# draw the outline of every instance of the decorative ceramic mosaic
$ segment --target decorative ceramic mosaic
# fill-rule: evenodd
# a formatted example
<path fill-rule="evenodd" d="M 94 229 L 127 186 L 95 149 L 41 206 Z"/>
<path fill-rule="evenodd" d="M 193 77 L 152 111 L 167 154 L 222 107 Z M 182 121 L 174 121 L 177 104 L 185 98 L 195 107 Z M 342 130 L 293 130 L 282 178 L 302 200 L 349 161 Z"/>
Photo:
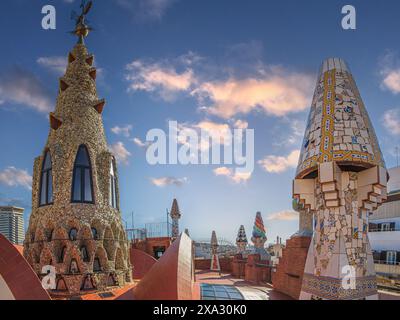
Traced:
<path fill-rule="evenodd" d="M 316 194 L 322 195 L 317 198 L 317 209 L 314 214 L 314 232 L 313 243 L 316 254 L 314 257 L 314 274 L 318 276 L 324 273 L 334 253 L 336 243 L 341 236 L 344 237 L 345 252 L 350 265 L 355 267 L 358 276 L 365 276 L 367 272 L 367 248 L 368 242 L 367 231 L 368 227 L 367 210 L 363 209 L 359 209 L 357 197 L 357 173 L 350 172 L 344 172 L 342 179 L 349 182 L 340 193 L 344 196 L 341 200 L 343 205 L 332 208 L 326 208 L 321 185 L 317 183 L 316 189 Z"/>
<path fill-rule="evenodd" d="M 57 290 L 52 291 L 52 295 L 77 295 L 88 290 L 103 290 L 108 287 L 122 285 L 131 281 L 131 266 L 129 256 L 129 244 L 123 226 L 119 206 L 118 174 L 114 159 L 107 146 L 101 114 L 105 101 L 98 98 L 95 79 L 97 70 L 93 67 L 93 55 L 89 54 L 84 44 L 78 43 L 69 55 L 66 73 L 60 80 L 60 88 L 54 113 L 50 113 L 50 132 L 42 155 L 35 159 L 33 173 L 32 196 L 32 210 L 24 246 L 24 256 L 38 275 L 42 276 L 42 266 L 52 265 L 56 268 L 57 278 Z M 75 203 L 71 200 L 75 159 L 81 144 L 86 147 L 90 160 L 92 183 L 91 201 Z M 51 154 L 52 171 L 51 200 L 45 205 L 39 205 L 42 201 L 40 196 L 41 177 L 45 153 Z M 113 175 L 109 174 L 114 165 Z M 115 189 L 115 197 L 110 196 Z"/>
<path fill-rule="evenodd" d="M 251 241 L 253 242 L 255 249 L 255 253 L 259 254 L 261 258 L 261 260 L 270 260 L 270 256 L 269 254 L 265 249 L 265 242 L 267 241 L 266 232 L 261 214 L 260 212 L 257 212 L 253 229 Z"/>
<path fill-rule="evenodd" d="M 368 215 L 386 199 L 386 169 L 373 128 L 353 79 L 344 61 L 335 58 L 325 61 L 316 88 L 296 176 L 293 186 L 293 206 L 303 217 L 305 213 L 312 214 L 314 219 L 312 243 L 308 253 L 305 271 L 308 275 L 303 282 L 302 292 L 307 292 L 313 298 L 340 299 L 364 298 L 376 294 L 376 282 L 371 249 L 368 238 Z M 356 278 L 361 282 L 357 284 L 357 290 L 342 292 L 339 288 L 343 274 L 343 267 L 354 267 Z M 303 219 L 301 228 L 306 229 L 311 220 Z M 312 172 L 317 174 L 307 175 Z"/>
<path fill-rule="evenodd" d="M 343 60 L 334 58 L 327 62 L 330 66 L 325 66 L 321 72 L 314 95 L 307 125 L 296 176 L 300 178 L 317 169 L 317 163 L 332 161 L 341 162 L 354 162 L 368 166 L 373 165 L 385 166 L 375 133 L 360 95 L 352 76 Z"/>
<path fill-rule="evenodd" d="M 245 250 L 248 243 L 248 242 L 244 226 L 242 225 L 241 225 L 238 232 L 236 240 L 236 244 L 238 248 L 238 253 L 243 253 Z"/>
<path fill-rule="evenodd" d="M 377 295 L 377 286 L 375 276 L 363 277 L 359 277 L 355 279 L 356 289 L 345 289 L 343 288 L 341 279 L 329 277 L 317 276 L 310 274 L 304 274 L 303 279 L 303 285 L 302 290 L 313 295 L 314 300 L 326 299 L 329 300 L 351 300 L 362 299 L 368 296 Z"/>

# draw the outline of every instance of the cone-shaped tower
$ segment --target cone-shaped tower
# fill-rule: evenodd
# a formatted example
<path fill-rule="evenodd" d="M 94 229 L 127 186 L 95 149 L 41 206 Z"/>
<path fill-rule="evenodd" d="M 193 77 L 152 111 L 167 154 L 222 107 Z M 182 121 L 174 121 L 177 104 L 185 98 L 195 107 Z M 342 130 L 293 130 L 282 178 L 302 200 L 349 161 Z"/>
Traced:
<path fill-rule="evenodd" d="M 53 265 L 57 273 L 56 287 L 50 294 L 57 295 L 75 295 L 92 290 L 101 290 L 110 286 L 122 285 L 130 281 L 131 277 L 127 238 L 122 224 L 119 203 L 118 173 L 114 156 L 108 151 L 101 115 L 105 102 L 98 97 L 96 87 L 96 70 L 93 65 L 94 56 L 89 53 L 82 40 L 83 35 L 79 34 L 80 40 L 68 55 L 68 65 L 64 76 L 60 79 L 58 95 L 55 112 L 50 114 L 50 130 L 47 142 L 41 155 L 35 159 L 32 190 L 32 210 L 23 253 L 38 275 L 42 275 L 42 268 L 47 265 Z"/>
<path fill-rule="evenodd" d="M 345 299 L 376 298 L 377 294 L 373 260 L 368 237 L 368 215 L 386 199 L 387 173 L 375 133 L 351 73 L 343 60 L 336 58 L 325 60 L 322 66 L 314 96 L 293 188 L 294 206 L 301 214 L 310 213 L 314 216 L 313 240 L 309 248 L 300 299 Z"/>
<path fill-rule="evenodd" d="M 262 261 L 263 260 L 270 260 L 270 256 L 266 250 L 265 249 L 265 242 L 267 241 L 266 232 L 263 221 L 262 217 L 261 212 L 257 212 L 253 229 L 251 241 L 253 242 L 255 249 L 255 253 L 259 254 Z"/>
<path fill-rule="evenodd" d="M 178 238 L 180 234 L 179 229 L 179 219 L 181 218 L 181 214 L 179 208 L 177 199 L 174 199 L 172 205 L 171 209 L 170 214 L 172 221 L 172 238 L 174 239 Z"/>
<path fill-rule="evenodd" d="M 238 248 L 238 253 L 243 253 L 246 249 L 248 242 L 244 226 L 242 225 L 241 225 L 238 232 L 236 240 L 236 244 Z"/>
<path fill-rule="evenodd" d="M 210 270 L 213 271 L 220 271 L 220 265 L 218 253 L 218 242 L 217 238 L 216 233 L 215 231 L 212 231 L 211 242 L 210 241 L 211 247 L 211 265 Z"/>

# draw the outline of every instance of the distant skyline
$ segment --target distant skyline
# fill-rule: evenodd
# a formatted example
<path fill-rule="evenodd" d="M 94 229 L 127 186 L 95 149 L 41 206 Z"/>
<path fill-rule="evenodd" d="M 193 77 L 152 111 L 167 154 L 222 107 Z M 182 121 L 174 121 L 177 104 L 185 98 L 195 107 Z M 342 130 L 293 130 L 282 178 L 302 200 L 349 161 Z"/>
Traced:
<path fill-rule="evenodd" d="M 248 1 L 142 0 L 97 0 L 89 16 L 90 24 L 95 29 L 86 40 L 87 48 L 95 55 L 98 72 L 97 85 L 99 96 L 107 100 L 103 116 L 105 131 L 110 149 L 118 158 L 122 216 L 130 228 L 133 211 L 136 227 L 143 227 L 145 223 L 166 221 L 166 208 L 170 209 L 173 199 L 177 197 L 182 215 L 180 230 L 187 228 L 194 239 L 209 239 L 214 229 L 218 236 L 234 241 L 242 223 L 250 240 L 256 212 L 261 210 L 270 243 L 280 236 L 284 240 L 296 232 L 298 227 L 298 215 L 291 209 L 291 189 L 318 71 L 323 60 L 329 57 L 341 57 L 348 62 L 374 126 L 388 169 L 397 165 L 396 147 L 400 147 L 400 45 L 398 40 L 400 3 L 394 0 L 349 1 L 357 9 L 357 29 L 344 31 L 341 27 L 341 9 L 348 1 L 289 0 L 277 1 L 253 0 Z M 25 208 L 25 222 L 29 220 L 33 160 L 43 152 L 49 130 L 48 113 L 54 109 L 57 95 L 58 79 L 64 72 L 68 54 L 77 40 L 67 32 L 73 29 L 74 23 L 70 18 L 71 10 L 79 11 L 79 0 L 45 1 L 11 0 L 0 2 L 0 34 L 3 46 L 0 59 L 0 204 L 14 204 Z M 169 120 L 177 121 L 182 128 L 224 131 L 235 128 L 249 128 L 255 130 L 255 169 L 251 175 L 238 176 L 231 167 L 223 165 L 149 165 L 146 160 L 146 134 L 150 129 L 159 128 L 167 131 Z M 57 8 L 57 30 L 41 29 L 41 8 L 48 3 Z"/>

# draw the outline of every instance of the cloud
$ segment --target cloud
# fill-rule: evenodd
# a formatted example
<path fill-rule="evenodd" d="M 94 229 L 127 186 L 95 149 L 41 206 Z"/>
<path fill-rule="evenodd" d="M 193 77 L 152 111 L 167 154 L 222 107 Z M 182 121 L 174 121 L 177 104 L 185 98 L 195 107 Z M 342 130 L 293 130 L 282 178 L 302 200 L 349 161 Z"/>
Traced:
<path fill-rule="evenodd" d="M 166 65 L 169 63 L 152 63 L 139 60 L 136 60 L 126 66 L 127 73 L 126 80 L 130 83 L 128 91 L 144 91 L 154 93 L 156 92 L 160 97 L 166 101 L 173 101 L 179 92 L 185 92 L 189 90 L 195 80 L 194 78 L 193 69 L 187 68 L 179 72 L 174 67 Z"/>
<path fill-rule="evenodd" d="M 150 180 L 152 184 L 158 187 L 163 187 L 173 185 L 179 187 L 180 187 L 187 183 L 188 179 L 186 177 L 182 178 L 168 177 L 163 177 L 159 178 L 151 178 Z"/>
<path fill-rule="evenodd" d="M 127 150 L 122 142 L 117 142 L 114 144 L 109 146 L 110 151 L 112 152 L 117 160 L 118 161 L 124 164 L 129 164 L 129 162 L 128 160 L 131 155 L 131 153 Z"/>
<path fill-rule="evenodd" d="M 52 98 L 48 91 L 37 77 L 28 71 L 15 66 L 14 68 L 7 72 L 0 73 L 0 101 L 27 106 L 39 112 L 47 113 L 47 112 L 51 111 L 53 105 Z"/>
<path fill-rule="evenodd" d="M 400 108 L 396 108 L 398 109 L 393 109 L 385 111 L 384 115 L 383 113 L 382 121 L 385 128 L 390 134 L 395 135 L 400 135 Z"/>
<path fill-rule="evenodd" d="M 277 123 L 273 130 L 273 145 L 280 147 L 283 145 L 290 146 L 296 146 L 301 145 L 305 130 L 306 126 L 305 127 L 306 122 L 305 120 L 301 120 L 290 117 L 285 117 L 282 122 Z"/>
<path fill-rule="evenodd" d="M 298 220 L 299 216 L 300 215 L 296 212 L 291 210 L 284 210 L 286 211 L 282 211 L 270 214 L 267 218 L 267 220 L 271 220 L 288 221 Z"/>
<path fill-rule="evenodd" d="M 136 137 L 131 140 L 138 146 L 142 148 L 145 148 L 149 146 L 149 143 L 148 142 L 144 142 L 139 138 Z"/>
<path fill-rule="evenodd" d="M 382 86 L 385 88 L 389 89 L 392 93 L 396 94 L 400 93 L 400 69 L 396 69 L 398 70 L 394 70 L 387 72 L 389 73 L 384 74 L 384 77 L 382 82 Z"/>
<path fill-rule="evenodd" d="M 276 116 L 283 116 L 295 112 L 303 111 L 309 107 L 309 99 L 313 82 L 312 77 L 301 74 L 288 74 L 271 70 L 271 73 L 262 77 L 256 77 L 241 79 L 231 78 L 226 80 L 202 83 L 202 85 L 191 93 L 198 98 L 200 102 L 207 103 L 208 100 L 211 105 L 202 108 L 208 113 L 227 119 L 239 114 L 246 114 L 255 110 L 260 110 L 268 114 Z"/>
<path fill-rule="evenodd" d="M 132 125 L 125 125 L 127 126 L 119 127 L 121 126 L 116 126 L 112 128 L 111 129 L 112 132 L 117 135 L 121 135 L 128 138 L 130 137 L 130 133 L 133 127 Z"/>
<path fill-rule="evenodd" d="M 382 89 L 391 91 L 394 94 L 400 94 L 400 60 L 398 57 L 397 53 L 393 52 L 394 51 L 387 50 L 383 56 L 379 60 L 380 74 L 382 78 L 381 87 Z"/>
<path fill-rule="evenodd" d="M 18 169 L 12 166 L 10 166 L 0 172 L 0 183 L 4 185 L 12 187 L 16 187 L 20 186 L 30 190 L 32 189 L 32 177 L 26 170 Z"/>
<path fill-rule="evenodd" d="M 249 125 L 247 121 L 241 120 L 239 119 L 234 122 L 234 127 L 238 129 L 247 129 Z"/>
<path fill-rule="evenodd" d="M 177 0 L 116 0 L 116 3 L 124 9 L 132 13 L 135 20 L 139 22 L 157 21 L 161 20 L 165 13 Z"/>
<path fill-rule="evenodd" d="M 238 172 L 238 171 L 231 168 L 225 167 L 220 167 L 213 170 L 213 171 L 216 176 L 224 176 L 228 178 L 232 181 L 237 184 L 242 183 L 247 181 L 251 178 L 252 174 L 252 172 Z"/>
<path fill-rule="evenodd" d="M 286 157 L 280 156 L 270 155 L 259 161 L 258 162 L 264 170 L 270 173 L 280 173 L 284 172 L 290 168 L 294 168 L 297 166 L 299 157 L 300 155 L 300 150 L 294 150 Z"/>
<path fill-rule="evenodd" d="M 4 194 L 0 193 L 0 205 L 7 206 L 14 206 L 24 208 L 30 208 L 31 206 L 31 204 L 23 199 L 19 198 L 10 198 L 5 196 Z"/>
<path fill-rule="evenodd" d="M 64 74 L 66 70 L 67 64 L 67 60 L 65 57 L 59 56 L 55 56 L 51 57 L 41 57 L 37 59 L 37 63 L 42 66 L 58 74 Z"/>
<path fill-rule="evenodd" d="M 229 120 L 237 115 L 244 115 L 254 111 L 260 111 L 267 114 L 281 117 L 291 113 L 299 112 L 308 108 L 312 92 L 315 82 L 313 77 L 308 74 L 296 72 L 291 72 L 282 67 L 267 65 L 258 60 L 253 62 L 250 68 L 250 62 L 235 64 L 233 60 L 241 58 L 231 58 L 225 61 L 231 65 L 218 65 L 192 52 L 174 59 L 167 59 L 156 61 L 135 60 L 126 66 L 126 79 L 129 83 L 129 91 L 144 91 L 157 95 L 169 103 L 177 98 L 178 94 L 193 97 L 197 102 L 200 111 Z M 246 65 L 246 72 L 239 69 Z"/>

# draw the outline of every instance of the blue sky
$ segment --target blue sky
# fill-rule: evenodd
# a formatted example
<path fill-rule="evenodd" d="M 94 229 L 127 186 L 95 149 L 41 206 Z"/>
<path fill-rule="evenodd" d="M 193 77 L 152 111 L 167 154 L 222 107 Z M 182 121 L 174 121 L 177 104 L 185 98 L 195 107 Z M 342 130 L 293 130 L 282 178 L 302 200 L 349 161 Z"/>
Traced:
<path fill-rule="evenodd" d="M 400 50 L 398 38 L 400 27 L 400 3 L 396 1 L 330 1 L 202 0 L 97 0 L 88 19 L 95 30 L 86 41 L 89 50 L 94 53 L 100 73 L 97 83 L 99 95 L 107 99 L 104 122 L 109 145 L 119 158 L 119 167 L 122 215 L 130 226 L 131 211 L 135 212 L 135 226 L 165 220 L 165 210 L 177 196 L 182 212 L 181 228 L 188 228 L 194 238 L 209 238 L 213 229 L 222 237 L 234 240 L 239 226 L 244 223 L 249 239 L 256 211 L 262 212 L 270 242 L 278 235 L 285 239 L 297 230 L 298 220 L 291 210 L 291 185 L 319 66 L 325 58 L 335 56 L 345 59 L 350 66 L 377 133 L 388 168 L 396 165 L 395 146 L 400 146 Z M 48 133 L 48 112 L 53 110 L 57 91 L 57 79 L 65 66 L 67 54 L 77 40 L 66 32 L 73 29 L 70 12 L 78 9 L 78 1 L 9 0 L 0 2 L 0 34 L 2 41 L 0 63 L 0 202 L 25 206 L 28 219 L 31 198 L 30 181 L 34 158 L 42 152 Z M 166 129 L 168 120 L 176 120 L 183 126 L 191 128 L 209 127 L 222 128 L 244 126 L 255 130 L 255 170 L 249 178 L 239 180 L 230 169 L 215 171 L 222 166 L 151 166 L 147 164 L 143 144 L 148 130 L 155 128 Z M 50 3 L 57 8 L 57 29 L 44 31 L 41 27 L 41 7 Z M 341 8 L 350 2 L 357 9 L 357 29 L 345 31 L 341 27 Z"/>

